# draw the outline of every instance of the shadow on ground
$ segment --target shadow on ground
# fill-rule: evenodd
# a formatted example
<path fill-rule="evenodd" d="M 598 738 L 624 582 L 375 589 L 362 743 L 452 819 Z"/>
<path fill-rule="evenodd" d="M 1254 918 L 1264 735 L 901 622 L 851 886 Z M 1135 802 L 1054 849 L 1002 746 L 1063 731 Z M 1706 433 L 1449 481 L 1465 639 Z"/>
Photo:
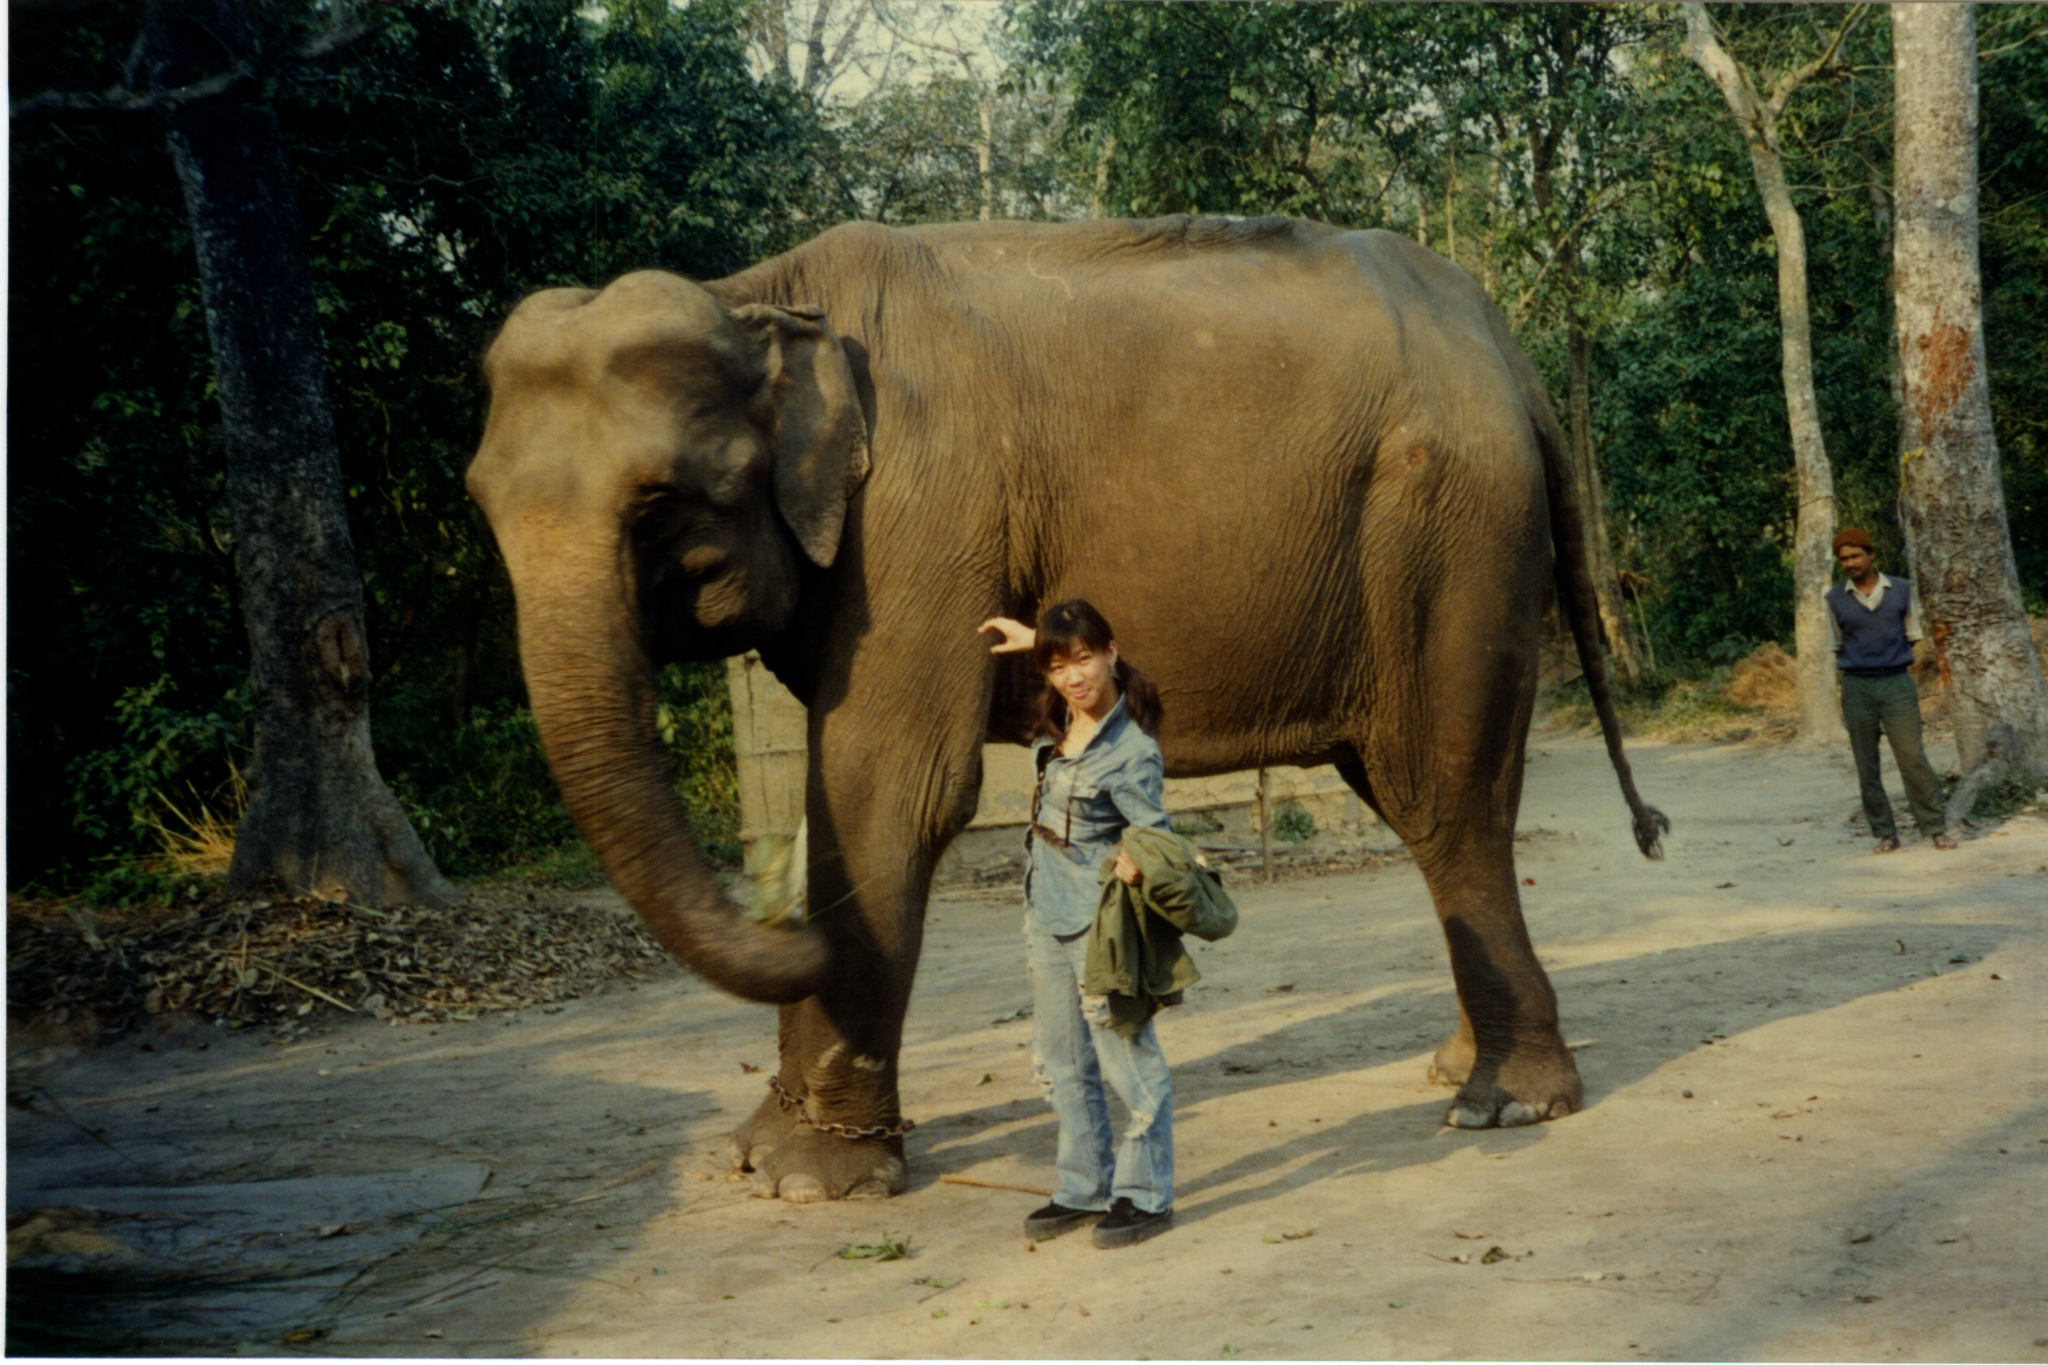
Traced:
<path fill-rule="evenodd" d="M 760 1013 L 686 981 L 644 990 L 636 1002 L 589 1002 L 575 1025 L 475 1023 L 394 1042 L 377 1030 L 344 1030 L 315 1045 L 273 1050 L 246 1039 L 203 1058 L 169 1041 L 158 1059 L 105 1071 L 123 1082 L 105 1092 L 20 1089 L 9 1127 L 10 1228 L 38 1187 L 276 1180 L 312 1174 L 375 1173 L 444 1162 L 485 1162 L 494 1174 L 480 1199 L 444 1213 L 416 1244 L 365 1267 L 349 1287 L 275 1337 L 144 1330 L 98 1338 L 81 1319 L 113 1296 L 170 1325 L 180 1298 L 219 1283 L 122 1276 L 104 1260 L 49 1258 L 15 1276 L 8 1349 L 103 1354 L 248 1347 L 356 1354 L 458 1350 L 401 1330 L 409 1313 L 491 1293 L 493 1334 L 462 1339 L 463 1352 L 524 1353 L 577 1288 L 651 1245 L 685 1247 L 673 1260 L 685 1274 L 744 1273 L 747 1231 L 791 1213 L 775 1203 L 734 1208 L 738 1192 L 695 1167 L 752 1105 L 759 1079 L 740 1075 L 723 1054 L 772 1065 L 731 1042 Z M 1197 1135 L 1210 1123 L 1252 1123 L 1254 1131 L 1223 1143 L 1246 1154 L 1182 1179 L 1179 1218 L 1186 1225 L 1341 1177 L 1436 1164 L 1466 1148 L 1492 1155 L 1545 1143 L 1552 1127 L 1470 1132 L 1439 1126 L 1450 1095 L 1358 1112 L 1268 1140 L 1245 1102 L 1266 1088 L 1398 1068 L 1419 1078 L 1432 1046 L 1456 1021 L 1447 978 L 1405 966 L 1370 999 L 1299 1018 L 1208 1054 L 1176 1059 L 1177 1131 Z M 1943 951 L 1981 958 L 2006 938 L 2003 925 L 1940 926 L 1904 918 L 1835 929 L 1766 934 L 1566 968 L 1553 973 L 1592 1109 L 1686 1055 L 1732 1044 L 1775 1020 L 1832 1010 L 1912 974 L 1896 945 L 1939 938 Z M 1053 1120 L 1038 1105 L 1010 1100 L 935 1117 L 910 1140 L 913 1191 L 991 1161 L 1049 1165 Z M 736 1079 L 709 1089 L 670 1089 L 664 1078 L 699 1079 L 716 1067 Z M 1699 1356 L 1729 1354 L 1726 1323 L 1692 1343 Z M 988 1016 L 994 986 L 947 997 L 971 1002 L 974 1028 Z M 688 1223 L 700 1210 L 731 1210 L 701 1242 Z M 1212 1023 L 1271 996 L 1248 994 L 1240 1005 L 1210 1005 Z M 326 1342 L 344 1316 L 352 1324 L 344 1341 Z"/>

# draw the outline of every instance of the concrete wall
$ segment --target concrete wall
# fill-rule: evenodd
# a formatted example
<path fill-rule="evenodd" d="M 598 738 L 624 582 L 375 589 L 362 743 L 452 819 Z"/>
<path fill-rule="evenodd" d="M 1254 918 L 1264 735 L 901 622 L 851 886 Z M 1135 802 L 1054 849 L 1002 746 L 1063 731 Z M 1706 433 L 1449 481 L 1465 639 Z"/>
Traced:
<path fill-rule="evenodd" d="M 793 834 L 803 814 L 806 773 L 806 710 L 752 654 L 728 660 L 742 816 L 741 839 L 750 854 L 760 834 Z M 1020 864 L 1034 777 L 1029 749 L 1014 744 L 992 744 L 983 748 L 983 786 L 976 815 L 940 863 L 939 876 L 997 877 Z M 1257 844 L 1257 772 L 1247 771 L 1201 778 L 1166 780 L 1165 804 L 1175 821 L 1214 826 L 1211 839 Z M 1274 811 L 1296 804 L 1314 818 L 1318 830 L 1339 837 L 1358 837 L 1379 824 L 1376 817 L 1329 766 L 1306 769 L 1281 766 L 1268 771 L 1269 795 Z"/>

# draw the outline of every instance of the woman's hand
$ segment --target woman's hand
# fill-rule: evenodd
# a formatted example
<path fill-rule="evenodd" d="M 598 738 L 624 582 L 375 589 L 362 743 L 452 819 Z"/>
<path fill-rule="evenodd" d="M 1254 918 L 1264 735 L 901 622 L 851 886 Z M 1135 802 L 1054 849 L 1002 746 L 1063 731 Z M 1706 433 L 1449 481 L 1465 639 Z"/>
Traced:
<path fill-rule="evenodd" d="M 1127 885 L 1135 888 L 1142 884 L 1143 876 L 1141 872 L 1120 847 L 1113 869 L 1116 877 Z"/>
<path fill-rule="evenodd" d="M 1001 636 L 1000 642 L 991 646 L 991 654 L 1001 654 L 1029 651 L 1035 646 L 1035 630 L 1011 618 L 996 616 L 985 620 L 977 629 L 977 633 L 986 634 L 993 632 Z"/>

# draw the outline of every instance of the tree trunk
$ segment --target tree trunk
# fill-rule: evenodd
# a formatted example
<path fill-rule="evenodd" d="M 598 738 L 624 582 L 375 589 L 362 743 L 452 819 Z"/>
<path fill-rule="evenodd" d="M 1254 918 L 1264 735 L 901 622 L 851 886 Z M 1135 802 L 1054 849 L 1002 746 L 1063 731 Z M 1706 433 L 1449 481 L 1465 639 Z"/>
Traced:
<path fill-rule="evenodd" d="M 1447 243 L 1445 254 L 1453 263 L 1457 263 L 1457 248 L 1458 242 L 1455 215 L 1458 180 L 1458 168 L 1457 153 L 1454 147 L 1448 160 L 1445 211 L 1446 239 Z"/>
<path fill-rule="evenodd" d="M 2040 775 L 2048 771 L 2048 697 L 2022 608 L 2005 509 L 1985 371 L 1977 218 L 1977 82 L 1974 11 L 1969 5 L 1892 5 L 1895 70 L 1895 323 L 1903 381 L 1901 504 L 1926 626 L 1950 686 L 1955 736 L 1966 783 L 1975 788 L 1994 770 Z"/>
<path fill-rule="evenodd" d="M 1489 156 L 1487 163 L 1487 181 L 1485 227 L 1481 258 L 1481 283 L 1483 292 L 1491 299 L 1494 295 L 1494 260 L 1496 248 L 1496 221 L 1499 197 L 1499 162 L 1497 157 Z"/>
<path fill-rule="evenodd" d="M 1641 671 L 1632 640 L 1611 543 L 1602 482 L 1593 447 L 1590 410 L 1590 334 L 1576 316 L 1568 322 L 1567 338 L 1570 367 L 1569 407 L 1574 473 L 1585 515 L 1589 557 L 1602 629 L 1617 670 L 1628 683 L 1638 682 Z"/>
<path fill-rule="evenodd" d="M 1796 497 L 1794 549 L 1795 643 L 1799 681 L 1799 730 L 1805 742 L 1834 742 L 1843 738 L 1825 599 L 1835 569 L 1831 543 L 1836 527 L 1831 465 L 1826 453 L 1813 381 L 1805 244 L 1802 224 L 1785 178 L 1776 127 L 1782 104 L 1798 87 L 1799 79 L 1783 83 L 1772 104 L 1766 103 L 1715 37 L 1703 5 L 1689 2 L 1684 8 L 1688 31 L 1687 53 L 1719 87 L 1750 152 L 1759 191 L 1776 242 L 1781 333 L 1781 370 L 1794 458 Z"/>
<path fill-rule="evenodd" d="M 1102 218 L 1104 214 L 1110 170 L 1117 143 L 1116 136 L 1110 135 L 1100 149 L 1096 163 L 1090 213 L 1091 218 Z"/>
<path fill-rule="evenodd" d="M 1867 189 L 1879 254 L 1885 263 L 1886 274 L 1884 295 L 1886 312 L 1890 313 L 1896 293 L 1894 230 L 1894 215 L 1890 190 L 1873 181 Z M 1903 413 L 1905 400 L 1899 358 L 1896 348 L 1892 348 L 1887 358 L 1886 373 L 1887 388 L 1895 413 Z M 1892 317 L 1887 319 L 1895 331 L 1896 319 Z"/>
<path fill-rule="evenodd" d="M 978 162 L 980 198 L 979 217 L 981 221 L 992 221 L 994 204 L 993 167 L 993 141 L 994 137 L 993 114 L 993 93 L 984 87 L 978 93 L 978 109 L 980 136 L 976 149 Z"/>
<path fill-rule="evenodd" d="M 169 118 L 169 147 L 182 185 L 195 246 L 219 396 L 237 563 L 251 645 L 254 734 L 247 810 L 239 825 L 228 885 L 237 891 L 275 883 L 291 894 L 318 893 L 369 903 L 451 904 L 457 897 L 434 865 L 374 766 L 368 719 L 370 676 L 361 587 L 348 528 L 319 327 L 303 233 L 279 125 L 253 77 L 233 81 L 221 94 L 177 105 Z M 175 89 L 248 63 L 251 39 L 237 0 L 158 0 L 149 11 L 137 60 L 153 91 Z"/>

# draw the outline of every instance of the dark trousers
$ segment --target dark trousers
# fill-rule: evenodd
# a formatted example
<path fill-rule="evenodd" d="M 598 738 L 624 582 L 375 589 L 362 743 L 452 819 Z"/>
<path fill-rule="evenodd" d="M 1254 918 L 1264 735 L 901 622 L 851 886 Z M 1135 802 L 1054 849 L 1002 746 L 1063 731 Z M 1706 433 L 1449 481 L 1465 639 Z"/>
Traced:
<path fill-rule="evenodd" d="M 1842 713 L 1858 772 L 1862 802 L 1872 836 L 1881 839 L 1896 837 L 1896 824 L 1881 776 L 1878 745 L 1880 733 L 1889 737 L 1916 824 L 1924 836 L 1931 837 L 1945 831 L 1938 781 L 1924 753 L 1917 690 L 1909 673 L 1877 677 L 1862 677 L 1844 673 L 1840 676 Z"/>

